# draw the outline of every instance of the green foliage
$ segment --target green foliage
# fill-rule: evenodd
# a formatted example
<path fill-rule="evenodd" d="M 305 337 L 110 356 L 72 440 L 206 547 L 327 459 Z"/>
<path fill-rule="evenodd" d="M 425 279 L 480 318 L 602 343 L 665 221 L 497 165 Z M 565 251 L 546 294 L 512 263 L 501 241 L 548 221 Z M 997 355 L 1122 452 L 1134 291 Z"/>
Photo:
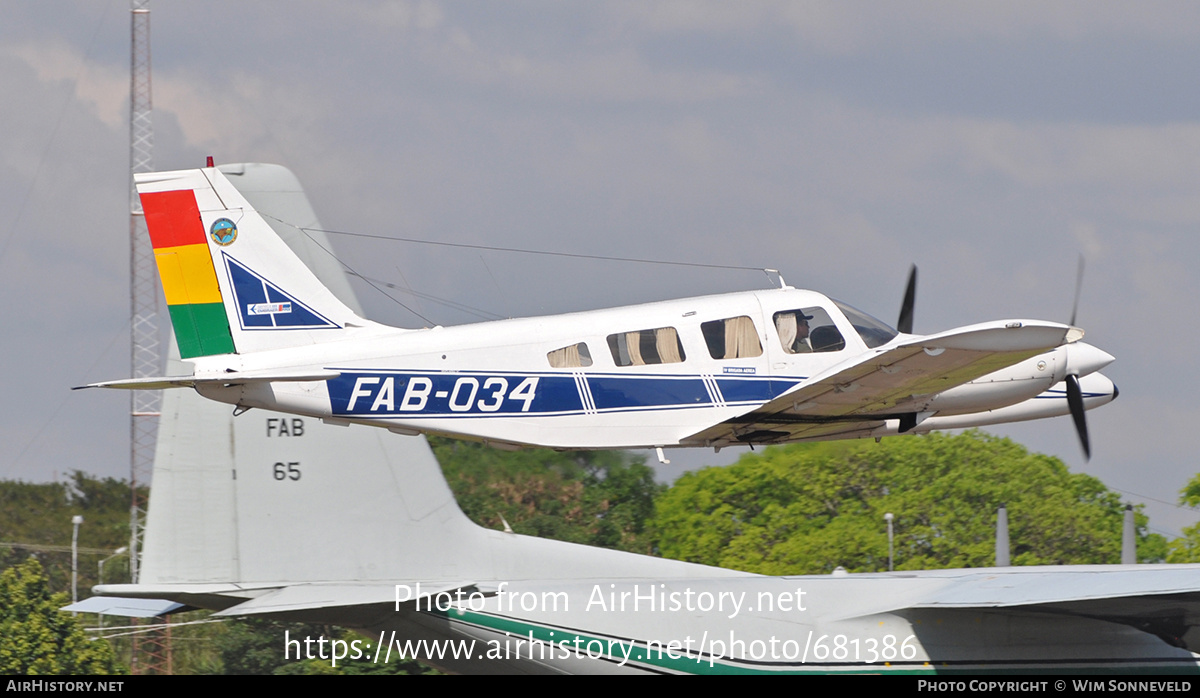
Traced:
<path fill-rule="evenodd" d="M 1168 562 L 1170 545 L 1165 537 L 1159 534 L 1151 534 L 1143 535 L 1148 527 L 1148 518 L 1141 513 L 1141 505 L 1135 507 L 1135 533 L 1138 537 L 1137 542 L 1137 554 L 1139 563 L 1159 563 Z"/>
<path fill-rule="evenodd" d="M 79 554 L 79 588 L 82 598 L 90 595 L 90 588 L 98 582 L 98 561 L 129 542 L 130 491 L 128 482 L 113 478 L 97 478 L 75 470 L 65 483 L 33 483 L 0 481 L 0 537 L 4 542 L 68 548 L 71 544 L 73 515 L 82 515 L 85 519 L 79 530 L 79 547 L 86 550 Z M 70 591 L 70 550 L 51 551 L 18 548 L 0 548 L 0 568 L 18 564 L 34 550 L 43 562 L 52 589 Z M 104 568 L 106 583 L 128 582 L 128 557 L 119 557 L 109 561 Z"/>
<path fill-rule="evenodd" d="M 1169 563 L 1191 563 L 1200 562 L 1200 523 L 1183 529 L 1183 536 L 1170 541 L 1166 558 Z M 1193 508 L 1200 506 L 1200 474 L 1193 476 L 1181 491 L 1180 503 Z"/>
<path fill-rule="evenodd" d="M 1166 561 L 1170 563 L 1193 563 L 1200 562 L 1200 523 L 1182 529 L 1183 536 L 1172 540 L 1168 545 L 1166 557 Z"/>
<path fill-rule="evenodd" d="M 273 622 L 256 620 L 246 620 L 225 624 L 225 632 L 214 637 L 214 644 L 219 654 L 220 666 L 218 673 L 229 675 L 257 675 L 272 674 L 275 669 L 285 666 L 284 639 L 284 626 Z M 321 629 L 315 626 L 311 629 L 306 626 L 289 626 L 288 629 L 300 631 L 296 634 L 321 634 Z"/>
<path fill-rule="evenodd" d="M 1180 493 L 1180 503 L 1193 508 L 1200 507 L 1200 473 L 1190 479 Z"/>
<path fill-rule="evenodd" d="M 15 675 L 125 674 L 116 661 L 112 649 L 106 642 L 89 640 L 75 617 L 58 609 L 70 602 L 66 594 L 52 594 L 42 566 L 32 558 L 21 564 L 9 567 L 0 576 L 0 674 Z"/>
<path fill-rule="evenodd" d="M 886 571 L 888 550 L 884 513 L 895 514 L 896 569 L 926 569 L 993 565 L 996 508 L 1007 504 L 1013 565 L 1103 563 L 1119 562 L 1123 506 L 1118 496 L 1089 475 L 1072 474 L 1055 458 L 1030 452 L 1014 442 L 975 431 L 956 436 L 940 434 L 896 439 L 798 444 L 747 455 L 732 466 L 687 473 L 659 500 L 652 526 L 663 556 L 768 574 L 828 573 L 839 565 L 851 571 Z M 1144 561 L 1160 560 L 1166 546 L 1162 537 L 1146 532 L 1147 518 L 1138 513 L 1139 557 Z"/>
<path fill-rule="evenodd" d="M 641 457 L 618 451 L 606 451 L 562 453 L 548 450 L 503 451 L 476 443 L 430 437 L 430 443 L 461 508 L 468 517 L 487 528 L 503 528 L 502 516 L 517 533 L 637 552 L 649 552 L 652 548 L 645 534 L 645 524 L 654 512 L 654 498 L 666 488 L 654 481 L 654 473 Z"/>
<path fill-rule="evenodd" d="M 219 656 L 218 662 L 207 668 L 207 672 L 231 675 L 356 675 L 366 674 L 415 675 L 435 672 L 416 661 L 392 657 L 391 661 L 375 663 L 365 649 L 370 640 L 339 628 L 314 624 L 286 623 L 256 619 L 229 622 L 223 626 L 225 631 L 216 635 L 213 640 Z M 357 641 L 364 654 L 362 658 L 340 660 L 333 666 L 333 639 L 349 643 Z M 322 648 L 318 638 L 326 639 Z"/>

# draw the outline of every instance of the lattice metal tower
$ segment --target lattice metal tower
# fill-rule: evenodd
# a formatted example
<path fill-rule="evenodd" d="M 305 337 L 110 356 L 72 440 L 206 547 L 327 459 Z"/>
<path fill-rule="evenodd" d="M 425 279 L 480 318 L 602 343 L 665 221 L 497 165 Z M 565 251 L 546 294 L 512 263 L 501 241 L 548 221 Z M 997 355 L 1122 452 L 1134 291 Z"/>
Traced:
<path fill-rule="evenodd" d="M 153 134 L 152 117 L 150 22 L 149 0 L 131 0 L 130 179 L 131 367 L 132 377 L 162 375 L 163 363 L 158 318 L 158 276 L 141 204 L 133 182 L 133 174 L 152 171 Z M 129 546 L 131 582 L 137 584 L 145 505 L 139 489 L 150 483 L 155 451 L 161 392 L 147 391 L 131 391 L 131 470 L 130 542 Z M 134 673 L 172 673 L 169 626 L 144 636 L 134 635 L 132 666 Z"/>
<path fill-rule="evenodd" d="M 134 377 L 161 375 L 163 363 L 160 350 L 157 276 L 152 248 L 148 238 L 142 207 L 133 182 L 133 174 L 152 171 L 153 128 L 152 119 L 149 0 L 131 0 L 132 8 L 130 147 L 131 372 Z M 161 395 L 159 391 L 131 391 L 131 537 L 130 546 L 132 583 L 138 580 L 142 507 L 137 486 L 148 484 L 153 463 L 157 425 Z"/>

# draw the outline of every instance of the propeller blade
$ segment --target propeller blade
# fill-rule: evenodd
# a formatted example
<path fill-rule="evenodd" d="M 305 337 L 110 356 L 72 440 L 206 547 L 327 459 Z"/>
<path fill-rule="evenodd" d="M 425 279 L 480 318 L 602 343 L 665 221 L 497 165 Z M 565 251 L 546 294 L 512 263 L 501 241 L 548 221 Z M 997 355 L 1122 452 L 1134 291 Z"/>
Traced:
<path fill-rule="evenodd" d="M 1068 405 L 1085 455 L 1085 460 L 1090 460 L 1090 442 L 1087 428 L 1084 405 L 1081 387 L 1077 375 L 1066 375 L 1065 381 L 1067 390 Z"/>
<path fill-rule="evenodd" d="M 1085 264 L 1083 255 L 1081 253 L 1078 259 L 1075 295 L 1072 311 L 1069 324 L 1075 327 L 1078 305 L 1080 296 Z"/>
<path fill-rule="evenodd" d="M 906 290 L 896 328 L 900 333 L 913 334 L 913 319 L 915 300 L 917 273 L 917 268 L 914 263 L 911 268 Z"/>

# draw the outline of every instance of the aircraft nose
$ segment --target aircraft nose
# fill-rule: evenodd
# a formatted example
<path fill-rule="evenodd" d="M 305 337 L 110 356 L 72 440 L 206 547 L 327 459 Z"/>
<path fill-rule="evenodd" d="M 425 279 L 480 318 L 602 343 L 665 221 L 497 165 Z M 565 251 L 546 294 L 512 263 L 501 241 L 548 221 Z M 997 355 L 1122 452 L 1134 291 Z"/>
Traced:
<path fill-rule="evenodd" d="M 1114 361 L 1115 357 L 1092 345 L 1081 342 L 1077 342 L 1064 347 L 1067 351 L 1066 374 L 1073 374 L 1079 376 L 1084 376 L 1098 371 Z"/>

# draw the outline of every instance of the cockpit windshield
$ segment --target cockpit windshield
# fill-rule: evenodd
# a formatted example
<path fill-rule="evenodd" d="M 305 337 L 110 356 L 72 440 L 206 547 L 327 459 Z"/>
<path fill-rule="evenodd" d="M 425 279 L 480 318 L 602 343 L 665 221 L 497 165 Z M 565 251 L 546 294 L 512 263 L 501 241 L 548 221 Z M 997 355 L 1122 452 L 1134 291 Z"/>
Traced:
<path fill-rule="evenodd" d="M 834 300 L 834 302 L 852 324 L 868 348 L 875 348 L 889 342 L 899 334 L 896 330 L 879 320 L 842 302 Z"/>

